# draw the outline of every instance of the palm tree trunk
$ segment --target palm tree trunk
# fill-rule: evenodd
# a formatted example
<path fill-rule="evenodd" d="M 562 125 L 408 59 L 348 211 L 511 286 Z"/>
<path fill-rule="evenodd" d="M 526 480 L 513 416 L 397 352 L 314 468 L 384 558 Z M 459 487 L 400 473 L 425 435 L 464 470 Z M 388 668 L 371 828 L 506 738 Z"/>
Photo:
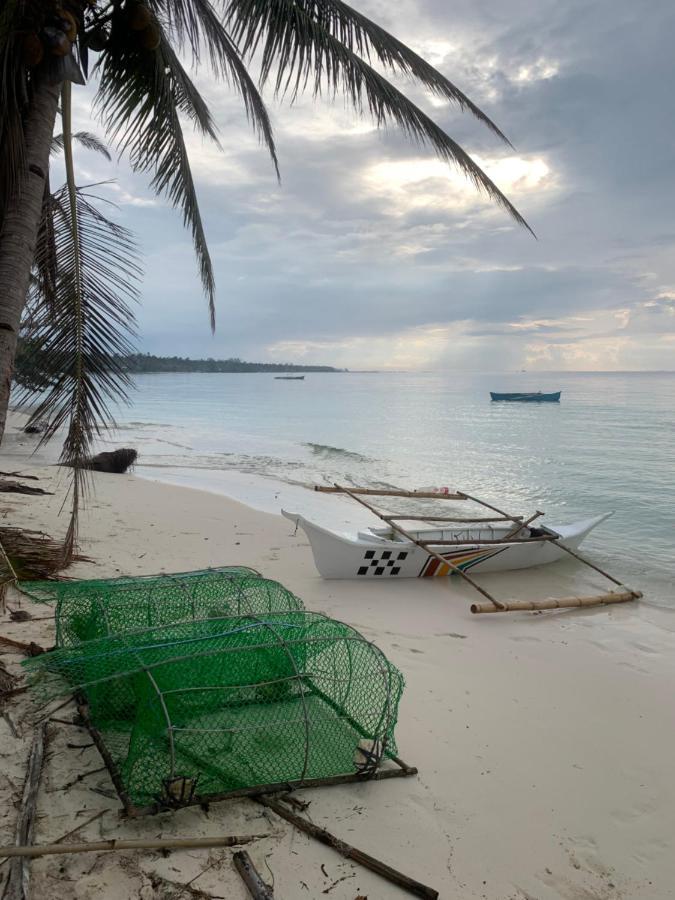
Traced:
<path fill-rule="evenodd" d="M 20 188 L 9 201 L 4 220 L 0 225 L 0 442 L 5 429 L 14 360 L 21 317 L 25 305 L 41 216 L 43 196 L 49 167 L 49 154 L 61 85 L 51 85 L 44 82 L 36 85 L 24 125 L 26 150 L 25 167 Z"/>

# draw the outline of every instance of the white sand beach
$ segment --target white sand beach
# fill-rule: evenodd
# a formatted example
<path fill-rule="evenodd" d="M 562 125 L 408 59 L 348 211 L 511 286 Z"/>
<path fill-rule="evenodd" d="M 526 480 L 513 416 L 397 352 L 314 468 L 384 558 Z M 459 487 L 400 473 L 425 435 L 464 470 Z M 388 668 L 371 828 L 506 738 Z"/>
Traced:
<path fill-rule="evenodd" d="M 675 613 L 645 614 L 646 604 L 554 613 L 471 616 L 469 591 L 453 579 L 413 579 L 387 582 L 323 581 L 317 575 L 306 538 L 287 521 L 207 492 L 146 481 L 132 475 L 97 475 L 80 526 L 81 552 L 92 561 L 78 563 L 68 574 L 89 577 L 182 570 L 234 563 L 253 566 L 298 594 L 308 607 L 348 622 L 376 643 L 404 673 L 406 683 L 397 730 L 400 757 L 419 768 L 418 777 L 301 791 L 314 822 L 438 890 L 441 897 L 492 900 L 664 900 L 675 895 L 675 635 Z M 108 811 L 76 834 L 78 839 L 267 833 L 271 836 L 248 845 L 248 851 L 281 900 L 327 896 L 334 900 L 395 898 L 406 894 L 295 830 L 247 799 L 123 822 L 107 773 L 85 730 L 53 723 L 39 797 L 35 843 L 53 842 L 102 810 Z M 201 896 L 242 900 L 249 895 L 231 863 L 231 850 L 189 850 L 166 855 L 154 851 L 45 857 L 32 863 L 34 897 L 44 900 L 71 898 L 155 898 Z M 0 715 L 0 843 L 10 844 L 31 740 L 31 699 L 23 694 L 5 707 L 20 736 Z M 33 468 L 34 461 L 8 446 L 1 468 L 35 473 L 53 497 L 2 496 L 5 521 L 62 534 L 67 517 L 59 515 L 68 474 L 55 467 Z M 554 596 L 603 585 L 573 564 L 483 579 L 502 596 Z M 18 623 L 3 614 L 0 634 L 23 641 L 54 642 L 49 608 L 12 594 L 7 605 L 28 610 L 36 620 Z M 2 648 L 1 659 L 18 673 L 21 656 Z M 69 719 L 72 707 L 55 714 Z"/>

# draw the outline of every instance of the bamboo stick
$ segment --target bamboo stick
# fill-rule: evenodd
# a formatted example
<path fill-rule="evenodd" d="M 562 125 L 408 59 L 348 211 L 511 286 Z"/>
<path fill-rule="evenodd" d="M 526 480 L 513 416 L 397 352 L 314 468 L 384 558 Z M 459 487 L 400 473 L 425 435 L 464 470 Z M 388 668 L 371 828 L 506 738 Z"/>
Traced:
<path fill-rule="evenodd" d="M 59 843 L 40 845 L 13 846 L 0 848 L 0 854 L 9 857 L 21 858 L 87 852 L 103 852 L 146 849 L 155 849 L 162 850 L 227 847 L 240 845 L 268 837 L 267 833 L 253 835 L 232 835 L 216 837 L 152 839 L 135 839 L 131 840 L 113 839 L 93 842 Z"/>
<path fill-rule="evenodd" d="M 515 523 L 522 522 L 522 517 L 511 516 L 506 512 L 494 506 L 471 495 L 465 494 L 463 496 L 467 499 L 493 511 L 509 519 Z"/>
<path fill-rule="evenodd" d="M 180 808 L 191 806 L 200 806 L 234 798 L 247 797 L 257 798 L 260 794 L 268 794 L 273 792 L 320 787 L 385 780 L 392 778 L 413 776 L 419 773 L 417 768 L 408 766 L 404 767 L 383 769 L 367 774 L 357 773 L 274 783 L 210 794 L 202 795 L 188 803 L 181 804 Z M 158 803 L 144 807 L 127 806 L 116 785 L 118 794 L 125 807 L 121 814 L 133 818 L 156 814 L 167 809 L 166 804 Z"/>
<path fill-rule="evenodd" d="M 31 853 L 22 854 L 16 851 L 24 849 L 30 851 L 36 849 L 30 845 L 32 838 L 39 783 L 43 763 L 46 738 L 46 723 L 36 730 L 31 747 L 20 809 L 15 832 L 16 845 L 0 851 L 6 857 L 13 856 L 17 857 L 35 855 Z M 30 866 L 25 860 L 19 858 L 11 860 L 8 878 L 3 894 L 3 900 L 28 900 L 30 893 Z"/>
<path fill-rule="evenodd" d="M 428 550 L 428 545 L 441 546 L 454 546 L 458 545 L 478 548 L 483 545 L 519 544 L 524 543 L 534 543 L 553 542 L 557 539 L 547 535 L 545 536 L 526 538 L 515 538 L 507 539 L 506 537 L 499 539 L 466 539 L 438 540 L 434 539 L 424 540 L 417 540 L 418 545 L 423 547 Z M 443 560 L 447 563 L 449 560 Z"/>
<path fill-rule="evenodd" d="M 459 575 L 475 589 L 498 608 L 503 604 L 479 585 L 459 567 L 454 564 L 429 547 L 425 545 L 400 526 L 391 521 L 391 527 L 400 533 L 414 544 L 420 547 L 431 556 L 448 566 Z M 369 503 L 346 488 L 339 489 L 350 496 L 359 503 L 368 509 L 382 520 L 386 521 L 385 517 Z"/>
<path fill-rule="evenodd" d="M 452 493 L 447 493 L 428 491 L 387 490 L 360 488 L 347 489 L 336 485 L 331 486 L 315 485 L 314 490 L 318 492 L 329 493 L 345 493 L 375 496 L 383 496 L 402 497 L 420 499 L 459 500 L 472 499 L 463 493 L 458 492 Z"/>
<path fill-rule="evenodd" d="M 399 520 L 418 521 L 433 522 L 472 523 L 509 522 L 514 520 L 509 516 L 501 517 L 469 518 L 462 518 L 427 515 L 418 515 L 398 514 L 386 516 L 387 521 L 392 520 Z"/>
<path fill-rule="evenodd" d="M 364 852 L 342 841 L 326 830 L 297 815 L 272 798 L 260 796 L 258 802 L 270 809 L 293 825 L 316 839 L 322 843 L 333 848 L 344 857 L 358 863 L 405 890 L 412 895 L 430 900 L 436 900 L 440 894 L 434 889 L 421 883 Z"/>
<path fill-rule="evenodd" d="M 90 720 L 88 706 L 84 701 L 84 697 L 81 694 L 78 698 L 78 712 L 83 721 L 103 760 L 119 797 L 124 806 L 125 812 L 129 815 L 133 815 L 134 805 L 127 792 L 117 766 L 111 756 L 99 731 L 94 726 Z"/>
<path fill-rule="evenodd" d="M 598 606 L 631 601 L 642 597 L 642 593 L 638 591 L 625 591 L 623 592 L 610 592 L 603 594 L 588 596 L 560 598 L 548 598 L 540 600 L 513 600 L 505 601 L 502 609 L 497 609 L 490 604 L 479 602 L 471 605 L 471 612 L 475 614 L 517 611 L 528 611 Z"/>
<path fill-rule="evenodd" d="M 274 900 L 274 894 L 272 888 L 264 881 L 255 867 L 249 855 L 246 851 L 239 851 L 233 854 L 233 860 L 235 867 L 245 884 L 251 896 L 256 900 Z"/>

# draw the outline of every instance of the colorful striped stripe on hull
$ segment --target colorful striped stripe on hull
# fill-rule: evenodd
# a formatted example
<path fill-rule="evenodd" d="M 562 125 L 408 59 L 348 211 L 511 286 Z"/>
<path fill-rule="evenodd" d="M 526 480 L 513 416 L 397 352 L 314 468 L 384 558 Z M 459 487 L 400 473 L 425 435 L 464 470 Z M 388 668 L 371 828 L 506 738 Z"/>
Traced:
<path fill-rule="evenodd" d="M 452 562 L 453 566 L 464 571 L 473 567 L 486 560 L 495 556 L 509 548 L 503 547 L 494 549 L 478 549 L 471 551 L 450 551 L 452 552 L 439 554 Z M 435 557 L 429 556 L 422 568 L 418 577 L 441 577 L 453 573 L 453 568 L 449 565 L 441 562 Z"/>

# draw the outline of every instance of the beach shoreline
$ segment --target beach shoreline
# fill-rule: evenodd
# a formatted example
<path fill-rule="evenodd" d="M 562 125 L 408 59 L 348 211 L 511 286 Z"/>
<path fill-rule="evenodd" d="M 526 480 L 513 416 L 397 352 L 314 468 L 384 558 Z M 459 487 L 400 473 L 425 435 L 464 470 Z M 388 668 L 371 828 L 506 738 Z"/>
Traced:
<path fill-rule="evenodd" d="M 80 523 L 81 551 L 90 561 L 78 562 L 68 574 L 93 577 L 185 570 L 227 564 L 250 565 L 287 586 L 312 609 L 346 621 L 379 646 L 407 678 L 396 735 L 401 756 L 421 771 L 416 778 L 303 791 L 313 820 L 357 846 L 439 890 L 441 897 L 489 900 L 628 900 L 633 897 L 661 900 L 674 896 L 673 836 L 675 832 L 675 724 L 670 713 L 675 672 L 672 630 L 652 623 L 637 605 L 550 614 L 476 617 L 469 614 L 470 590 L 450 579 L 408 579 L 387 582 L 321 581 L 316 572 L 305 536 L 284 519 L 214 493 L 126 475 L 97 475 Z M 262 872 L 271 869 L 280 898 L 318 897 L 343 875 L 351 876 L 331 887 L 330 898 L 395 898 L 405 894 L 260 812 L 249 800 L 213 804 L 208 814 L 194 808 L 137 822 L 119 822 L 116 801 L 92 789 L 111 790 L 107 773 L 94 774 L 63 791 L 77 775 L 101 766 L 95 748 L 72 749 L 68 743 L 86 743 L 76 729 L 51 724 L 49 758 L 42 778 L 35 843 L 53 841 L 102 808 L 111 810 L 79 834 L 80 839 L 269 832 L 274 835 L 247 848 Z M 34 892 L 44 899 L 142 896 L 146 900 L 167 896 L 166 883 L 186 883 L 215 862 L 194 885 L 208 894 L 244 899 L 247 893 L 230 865 L 231 851 L 178 851 L 165 858 L 156 853 L 60 857 L 33 862 Z M 68 521 L 61 509 L 68 473 L 56 467 L 37 467 L 20 445 L 2 452 L 2 468 L 34 473 L 53 496 L 3 495 L 5 520 L 60 536 Z M 0 746 L 4 779 L 0 779 L 1 841 L 9 844 L 31 736 L 29 699 L 24 696 L 8 707 L 21 738 L 0 718 Z M 483 583 L 503 596 L 554 596 L 575 591 L 589 576 L 567 563 L 536 571 L 486 576 Z M 2 635 L 49 645 L 54 636 L 51 621 L 14 622 L 3 615 Z M 44 617 L 49 609 L 13 595 L 8 605 Z M 3 651 L 2 659 L 12 671 L 19 671 L 20 656 Z"/>

